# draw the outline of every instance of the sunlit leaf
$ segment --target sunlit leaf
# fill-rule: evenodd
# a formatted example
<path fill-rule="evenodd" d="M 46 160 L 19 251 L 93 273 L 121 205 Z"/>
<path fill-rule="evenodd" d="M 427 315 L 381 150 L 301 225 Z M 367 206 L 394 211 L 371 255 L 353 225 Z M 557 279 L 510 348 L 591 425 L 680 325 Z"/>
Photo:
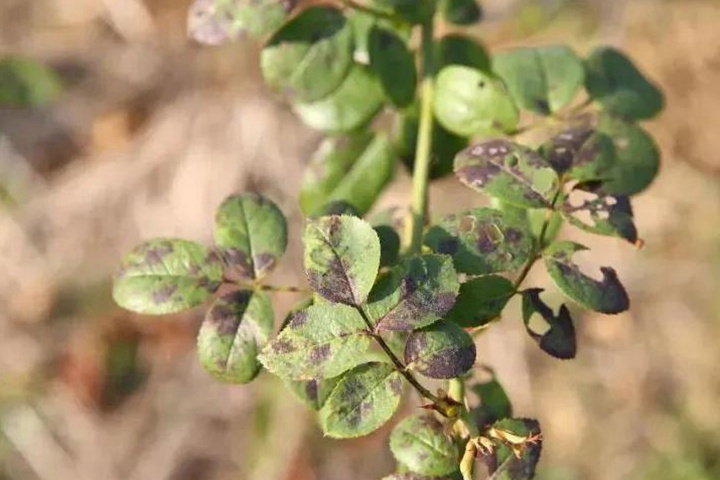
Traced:
<path fill-rule="evenodd" d="M 472 338 L 465 330 L 450 322 L 440 321 L 422 329 L 414 331 L 407 340 L 404 357 L 408 369 L 418 372 L 430 378 L 445 379 L 459 377 L 473 367 L 476 356 L 476 348 Z"/>
<path fill-rule="evenodd" d="M 443 425 L 430 415 L 411 415 L 396 425 L 390 437 L 390 448 L 394 456 L 399 463 L 408 467 L 412 472 L 432 476 L 449 474 L 455 471 L 459 462 L 459 449 L 453 440 L 444 430 Z"/>
<path fill-rule="evenodd" d="M 508 279 L 495 275 L 488 275 L 469 280 L 462 284 L 456 301 L 450 312 L 444 318 L 464 328 L 470 328 L 482 326 L 498 317 L 514 293 L 514 286 Z"/>
<path fill-rule="evenodd" d="M 62 90 L 62 82 L 58 74 L 53 70 L 41 64 L 29 59 L 13 57 L 0 58 L 0 106 L 22 107 L 43 105 L 55 100 Z"/>
<path fill-rule="evenodd" d="M 561 305 L 557 316 L 553 311 L 540 297 L 541 289 L 528 289 L 523 292 L 523 302 L 522 307 L 524 323 L 528 333 L 542 350 L 554 357 L 561 359 L 570 359 L 575 357 L 577 349 L 575 329 L 572 318 L 568 309 L 565 305 Z M 532 319 L 535 314 L 539 314 L 546 324 L 547 329 L 542 333 L 534 330 Z"/>
<path fill-rule="evenodd" d="M 369 52 L 370 68 L 379 79 L 387 96 L 396 107 L 404 107 L 408 105 L 414 100 L 417 83 L 417 71 L 413 54 L 406 45 L 405 41 L 389 29 L 376 26 L 371 29 L 369 36 Z"/>
<path fill-rule="evenodd" d="M 297 1 L 265 0 L 195 0 L 189 10 L 188 25 L 189 36 L 200 43 L 208 45 L 218 45 L 237 40 L 247 35 L 254 37 L 262 36 L 270 33 L 280 27 Z"/>

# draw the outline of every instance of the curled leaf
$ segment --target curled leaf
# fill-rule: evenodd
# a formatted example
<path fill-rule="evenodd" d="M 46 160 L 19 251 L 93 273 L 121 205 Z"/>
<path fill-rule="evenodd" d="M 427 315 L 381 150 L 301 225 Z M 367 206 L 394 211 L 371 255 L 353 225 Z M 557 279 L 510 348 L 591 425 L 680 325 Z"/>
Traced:
<path fill-rule="evenodd" d="M 588 184 L 583 190 L 577 188 L 571 192 L 562 207 L 562 212 L 565 218 L 572 224 L 586 231 L 603 235 L 616 236 L 624 239 L 633 244 L 638 241 L 638 234 L 634 223 L 632 209 L 629 197 L 623 196 L 604 195 L 599 189 L 594 189 Z"/>
<path fill-rule="evenodd" d="M 481 457 L 491 474 L 488 480 L 530 480 L 534 477 L 537 464 L 540 458 L 542 446 L 542 437 L 539 423 L 533 419 L 505 419 L 494 424 L 491 430 L 496 447 Z"/>
<path fill-rule="evenodd" d="M 406 418 L 395 426 L 390 437 L 390 448 L 394 456 L 399 463 L 408 467 L 408 469 L 419 474 L 432 476 L 449 474 L 456 470 L 459 459 L 459 450 L 453 440 L 444 430 L 443 425 L 430 415 L 413 415 Z"/>
<path fill-rule="evenodd" d="M 575 357 L 577 349 L 577 344 L 574 324 L 569 311 L 565 305 L 561 305 L 557 316 L 552 310 L 540 297 L 541 289 L 530 289 L 523 292 L 523 319 L 527 332 L 540 347 L 544 351 L 556 358 L 563 359 L 570 359 Z M 546 332 L 540 333 L 533 329 L 531 322 L 534 314 L 539 314 L 548 326 Z"/>
<path fill-rule="evenodd" d="M 416 371 L 430 378 L 445 379 L 459 377 L 473 367 L 476 357 L 476 348 L 471 336 L 463 329 L 452 323 L 444 321 L 440 321 L 426 328 L 414 331 L 407 340 L 404 357 L 408 369 Z"/>

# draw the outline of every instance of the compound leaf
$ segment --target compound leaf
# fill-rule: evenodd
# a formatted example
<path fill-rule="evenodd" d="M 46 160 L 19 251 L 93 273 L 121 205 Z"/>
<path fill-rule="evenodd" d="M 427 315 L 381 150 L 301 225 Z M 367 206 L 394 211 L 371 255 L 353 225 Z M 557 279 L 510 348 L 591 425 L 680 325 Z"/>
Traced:
<path fill-rule="evenodd" d="M 442 424 L 430 415 L 411 415 L 395 426 L 390 437 L 390 448 L 396 460 L 410 470 L 419 474 L 432 476 L 449 474 L 455 471 L 459 462 L 459 452 L 458 447 L 450 436 L 445 432 Z"/>
<path fill-rule="evenodd" d="M 203 367 L 218 380 L 231 383 L 248 383 L 256 377 L 262 367 L 256 357 L 260 350 L 266 343 L 273 329 L 274 317 L 271 301 L 265 293 L 240 290 L 228 293 L 218 298 L 208 311 L 200 329 L 197 341 L 199 360 Z"/>
<path fill-rule="evenodd" d="M 472 368 L 476 358 L 476 348 L 472 338 L 465 330 L 450 322 L 440 321 L 422 329 L 412 332 L 408 338 L 405 349 L 404 358 L 408 369 L 416 371 L 430 378 L 445 379 L 458 377 L 465 373 Z"/>
<path fill-rule="evenodd" d="M 478 22 L 482 19 L 482 11 L 480 6 L 476 0 L 444 0 L 441 4 L 441 9 L 444 19 L 453 24 L 458 25 L 471 25 Z"/>
<path fill-rule="evenodd" d="M 259 358 L 263 365 L 271 372 L 285 379 L 298 380 L 307 380 L 329 378 L 339 375 L 362 362 L 361 356 L 369 349 L 370 338 L 365 331 L 367 327 L 359 313 L 351 307 L 337 304 L 321 304 L 312 306 L 294 315 L 284 330 L 264 348 Z"/>
<path fill-rule="evenodd" d="M 114 278 L 113 297 L 117 304 L 131 311 L 147 314 L 164 314 L 173 313 L 198 306 L 208 299 L 221 285 L 223 277 L 223 265 L 217 253 L 191 241 L 179 239 L 155 239 L 137 246 L 122 259 L 119 269 Z"/>
<path fill-rule="evenodd" d="M 62 90 L 62 81 L 58 74 L 53 70 L 41 64 L 29 59 L 13 57 L 0 58 L 0 106 L 22 107 L 43 105 L 55 100 Z"/>
<path fill-rule="evenodd" d="M 534 477 L 536 467 L 540 457 L 542 445 L 541 432 L 539 424 L 535 419 L 505 419 L 494 424 L 492 429 L 498 436 L 507 438 L 507 440 L 496 440 L 494 449 L 482 457 L 491 475 L 488 480 L 529 480 Z M 523 443 L 518 443 L 521 439 L 525 439 Z"/>
<path fill-rule="evenodd" d="M 405 41 L 391 30 L 375 25 L 370 31 L 368 40 L 370 67 L 380 81 L 389 100 L 397 107 L 404 107 L 408 105 L 414 100 L 417 83 L 417 71 L 413 54 L 406 45 Z"/>
<path fill-rule="evenodd" d="M 540 297 L 541 289 L 529 289 L 523 292 L 523 298 L 522 307 L 524 324 L 528 333 L 543 351 L 556 358 L 563 359 L 572 359 L 576 356 L 577 346 L 575 328 L 569 310 L 562 304 L 556 316 L 552 310 Z M 536 331 L 531 324 L 534 314 L 539 314 L 549 327 L 543 334 Z"/>
<path fill-rule="evenodd" d="M 287 224 L 284 215 L 274 202 L 258 194 L 243 194 L 229 197 L 221 205 L 216 212 L 215 241 L 228 265 L 229 276 L 240 279 L 255 280 L 267 276 L 285 252 L 287 244 Z"/>
<path fill-rule="evenodd" d="M 562 207 L 563 216 L 573 225 L 586 231 L 597 234 L 620 237 L 634 244 L 638 241 L 638 235 L 634 222 L 630 199 L 626 196 L 605 195 L 600 189 L 594 189 L 589 185 L 579 185 L 569 195 Z"/>
<path fill-rule="evenodd" d="M 202 44 L 217 46 L 227 42 L 238 40 L 244 36 L 259 37 L 270 33 L 282 25 L 295 3 L 274 0 L 195 0 L 189 10 L 188 25 L 188 30 L 190 37 Z"/>
<path fill-rule="evenodd" d="M 453 307 L 444 318 L 464 328 L 471 328 L 483 326 L 498 317 L 514 293 L 515 289 L 511 281 L 496 275 L 488 275 L 469 280 L 462 284 L 456 301 Z"/>
<path fill-rule="evenodd" d="M 547 270 L 553 280 L 563 293 L 573 300 L 589 309 L 603 313 L 612 314 L 623 312 L 629 308 L 629 298 L 614 269 L 607 267 L 601 267 L 602 280 L 596 280 L 582 273 L 579 268 L 572 260 L 574 253 L 588 249 L 577 243 L 565 241 L 551 244 L 543 254 Z"/>
<path fill-rule="evenodd" d="M 438 66 L 439 70 L 448 65 L 457 65 L 469 67 L 485 72 L 490 72 L 490 58 L 484 46 L 477 40 L 471 37 L 464 35 L 455 33 L 451 33 L 440 38 L 436 46 Z"/>
<path fill-rule="evenodd" d="M 379 428 L 391 418 L 399 406 L 402 390 L 402 376 L 393 366 L 385 363 L 372 362 L 357 367 L 345 374 L 340 380 L 319 412 L 321 427 L 325 435 L 335 438 L 352 438 L 366 435 Z"/>
<path fill-rule="evenodd" d="M 367 298 L 376 278 L 380 261 L 380 243 L 377 235 L 371 226 L 359 218 L 347 216 L 328 216 L 308 221 L 303 236 L 305 249 L 304 264 L 310 287 L 327 300 L 350 305 L 361 305 Z"/>

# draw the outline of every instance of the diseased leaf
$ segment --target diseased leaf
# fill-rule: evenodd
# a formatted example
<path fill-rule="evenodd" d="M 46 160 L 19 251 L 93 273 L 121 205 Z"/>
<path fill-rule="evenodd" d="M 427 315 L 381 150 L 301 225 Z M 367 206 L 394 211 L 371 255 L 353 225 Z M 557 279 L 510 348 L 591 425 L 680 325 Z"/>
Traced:
<path fill-rule="evenodd" d="M 507 441 L 495 440 L 496 448 L 482 457 L 491 475 L 488 480 L 529 480 L 534 477 L 537 464 L 540 458 L 542 443 L 541 433 L 539 423 L 532 419 L 505 419 L 494 424 L 493 429 L 498 436 L 505 436 L 514 440 L 527 439 L 524 443 L 519 444 L 514 441 Z"/>
<path fill-rule="evenodd" d="M 455 157 L 455 171 L 461 182 L 475 190 L 484 192 L 508 203 L 527 208 L 548 208 L 552 201 L 552 194 L 556 190 L 557 176 L 549 164 L 536 152 L 526 147 L 504 139 L 496 139 L 483 142 L 467 148 Z"/>
<path fill-rule="evenodd" d="M 482 17 L 482 11 L 480 6 L 477 2 L 477 0 L 444 0 L 440 3 L 443 16 L 448 22 L 457 25 L 471 25 L 480 21 Z"/>
<path fill-rule="evenodd" d="M 285 252 L 287 244 L 287 226 L 285 217 L 275 203 L 260 195 L 246 193 L 229 197 L 221 205 L 216 212 L 215 241 L 228 267 L 227 272 L 228 276 L 234 279 L 255 280 L 267 276 Z"/>
<path fill-rule="evenodd" d="M 341 200 L 331 201 L 321 206 L 311 214 L 307 214 L 308 218 L 317 218 L 335 215 L 346 215 L 361 218 L 361 214 L 356 207 L 349 203 Z"/>
<path fill-rule="evenodd" d="M 629 119 L 648 119 L 656 116 L 663 110 L 665 101 L 662 92 L 639 71 L 630 59 L 621 52 L 611 47 L 600 47 L 591 52 L 585 62 L 586 78 L 585 85 L 588 92 L 592 98 L 602 104 L 606 111 L 614 115 Z"/>
<path fill-rule="evenodd" d="M 348 372 L 342 377 L 319 412 L 321 428 L 326 435 L 333 438 L 352 438 L 366 435 L 379 428 L 391 418 L 399 406 L 402 390 L 402 376 L 390 364 L 373 362 L 359 366 Z"/>
<path fill-rule="evenodd" d="M 566 178 L 581 181 L 589 181 L 606 179 L 609 171 L 615 161 L 615 150 L 614 145 L 610 137 L 589 127 L 581 126 L 567 129 L 556 135 L 541 147 L 541 152 L 551 166 L 559 173 L 564 173 Z"/>
<path fill-rule="evenodd" d="M 0 106 L 21 107 L 28 107 L 44 105 L 56 99 L 62 89 L 62 80 L 55 71 L 41 64 L 29 59 L 14 57 L 0 58 Z"/>
<path fill-rule="evenodd" d="M 548 272 L 561 291 L 571 299 L 588 308 L 602 313 L 613 314 L 619 313 L 629 308 L 629 298 L 614 269 L 607 267 L 601 267 L 602 280 L 596 280 L 582 273 L 579 268 L 572 260 L 574 253 L 588 249 L 578 243 L 564 241 L 551 244 L 543 254 Z"/>
<path fill-rule="evenodd" d="M 380 84 L 376 77 L 372 75 L 367 67 L 355 64 L 351 69 L 341 84 L 333 92 L 321 99 L 311 103 L 299 103 L 293 106 L 295 111 L 304 123 L 313 128 L 331 133 L 344 133 L 351 132 L 369 123 L 382 107 L 384 100 L 384 93 Z"/>
<path fill-rule="evenodd" d="M 451 33 L 441 37 L 437 44 L 437 52 L 438 70 L 449 65 L 457 65 L 469 67 L 488 73 L 490 72 L 490 58 L 484 46 L 477 39 L 464 35 L 455 33 Z"/>
<path fill-rule="evenodd" d="M 218 255 L 200 244 L 180 239 L 156 239 L 143 243 L 135 248 L 123 258 L 114 279 L 113 290 L 113 298 L 118 305 L 134 312 L 148 314 L 164 314 L 173 313 L 198 306 L 208 299 L 220 286 L 223 278 L 223 265 Z"/>
<path fill-rule="evenodd" d="M 277 0 L 195 0 L 189 10 L 188 25 L 188 30 L 190 37 L 202 44 L 215 46 L 240 39 L 246 35 L 257 37 L 265 35 L 280 27 L 297 1 L 286 2 Z"/>
<path fill-rule="evenodd" d="M 300 300 L 293 304 L 293 305 L 284 318 L 279 330 L 280 331 L 284 330 L 290 323 L 293 317 L 300 312 L 306 309 L 314 304 L 314 297 L 308 297 Z"/>
<path fill-rule="evenodd" d="M 216 300 L 208 311 L 199 332 L 197 343 L 199 360 L 203 367 L 218 380 L 231 383 L 248 383 L 256 377 L 262 367 L 256 357 L 260 350 L 266 343 L 273 330 L 274 318 L 271 301 L 265 293 L 240 290 L 223 295 Z"/>
<path fill-rule="evenodd" d="M 425 475 L 433 476 L 449 474 L 455 471 L 459 462 L 459 452 L 458 447 L 453 440 L 444 430 L 443 425 L 430 415 L 411 415 L 396 425 L 390 437 L 390 448 L 396 460 L 401 464 L 407 466 L 410 471 Z"/>
<path fill-rule="evenodd" d="M 483 427 L 501 419 L 512 417 L 512 406 L 509 398 L 503 387 L 498 381 L 495 374 L 492 370 L 487 369 L 491 375 L 491 378 L 485 382 L 475 384 L 469 388 L 480 398 L 480 405 L 470 411 L 471 416 L 478 426 Z"/>
<path fill-rule="evenodd" d="M 294 315 L 285 329 L 271 342 L 263 350 L 259 358 L 263 365 L 271 372 L 285 379 L 302 380 L 323 379 L 337 376 L 361 363 L 361 356 L 369 349 L 370 339 L 366 331 L 367 327 L 359 313 L 351 307 L 337 304 L 321 304 L 312 306 Z"/>
<path fill-rule="evenodd" d="M 391 30 L 383 27 L 374 26 L 369 33 L 369 52 L 370 68 L 379 79 L 389 100 L 397 107 L 404 107 L 408 105 L 414 100 L 418 77 L 413 54 L 402 39 Z"/>
<path fill-rule="evenodd" d="M 586 231 L 603 235 L 616 236 L 635 244 L 638 240 L 637 230 L 634 224 L 632 208 L 628 197 L 607 195 L 589 185 L 579 185 L 569 195 L 562 207 L 562 212 L 565 218 L 572 224 Z"/>
<path fill-rule="evenodd" d="M 404 357 L 407 368 L 431 378 L 446 379 L 458 377 L 472 368 L 476 358 L 476 348 L 472 338 L 465 330 L 450 322 L 440 321 L 422 329 L 414 331 L 407 340 Z"/>
<path fill-rule="evenodd" d="M 464 328 L 480 327 L 492 321 L 498 317 L 514 293 L 514 286 L 508 279 L 495 275 L 488 275 L 469 280 L 462 284 L 455 305 L 445 317 L 445 320 L 450 321 Z"/>
<path fill-rule="evenodd" d="M 413 330 L 430 324 L 442 318 L 452 307 L 460 286 L 450 257 L 441 255 L 423 255 L 404 259 L 385 276 L 381 278 L 371 292 L 368 301 L 367 310 L 370 317 L 376 321 L 376 330 L 387 330 L 398 331 Z"/>
<path fill-rule="evenodd" d="M 519 115 L 514 103 L 502 83 L 488 74 L 470 67 L 455 65 L 450 65 L 443 68 L 437 76 L 434 104 L 435 115 L 440 124 L 454 134 L 468 137 L 481 134 L 485 135 L 513 131 L 517 126 Z"/>
<path fill-rule="evenodd" d="M 450 255 L 458 272 L 478 275 L 510 271 L 520 267 L 530 258 L 533 246 L 532 238 L 526 224 L 517 222 L 497 210 L 486 208 L 479 208 L 447 216 L 426 233 L 424 243 L 436 253 Z"/>
<path fill-rule="evenodd" d="M 314 410 L 317 411 L 324 405 L 332 391 L 339 381 L 341 377 L 337 377 L 304 381 L 285 380 L 285 384 L 296 396 L 300 400 Z"/>
<path fill-rule="evenodd" d="M 303 242 L 305 247 L 304 264 L 308 280 L 311 288 L 328 300 L 349 305 L 360 305 L 364 303 L 374 283 L 380 263 L 380 243 L 377 235 L 369 224 L 358 218 L 346 216 L 330 216 L 308 221 L 303 236 Z"/>
<path fill-rule="evenodd" d="M 334 92 L 346 81 L 353 64 L 353 31 L 342 12 L 329 6 L 313 6 L 307 8 L 288 22 L 269 39 L 261 54 L 261 68 L 265 80 L 271 88 L 290 94 L 296 100 L 302 102 L 315 102 L 325 98 Z"/>
<path fill-rule="evenodd" d="M 523 302 L 522 306 L 524 323 L 528 333 L 543 351 L 556 358 L 563 359 L 570 359 L 575 357 L 577 349 L 575 329 L 570 313 L 565 305 L 561 306 L 556 316 L 552 310 L 540 297 L 541 289 L 528 289 L 523 292 Z M 542 333 L 535 330 L 531 323 L 534 314 L 539 314 L 549 327 Z"/>

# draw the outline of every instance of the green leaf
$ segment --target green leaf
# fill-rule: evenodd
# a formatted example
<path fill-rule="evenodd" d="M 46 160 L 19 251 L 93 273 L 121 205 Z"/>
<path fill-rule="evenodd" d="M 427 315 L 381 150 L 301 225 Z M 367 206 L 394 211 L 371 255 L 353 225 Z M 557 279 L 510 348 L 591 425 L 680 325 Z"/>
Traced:
<path fill-rule="evenodd" d="M 476 39 L 472 37 L 455 33 L 451 33 L 440 38 L 436 46 L 438 66 L 438 70 L 450 65 L 456 65 L 470 67 L 485 72 L 489 73 L 491 63 L 489 54 L 483 45 Z"/>
<path fill-rule="evenodd" d="M 497 379 L 494 372 L 487 368 L 492 377 L 485 382 L 474 384 L 469 389 L 478 396 L 481 402 L 479 406 L 471 410 L 471 416 L 478 426 L 483 427 L 501 419 L 510 418 L 512 415 L 512 405 L 508 396 L 504 389 Z"/>
<path fill-rule="evenodd" d="M 552 196 L 557 187 L 557 175 L 547 162 L 537 153 L 529 148 L 504 139 L 494 139 L 471 146 L 458 154 L 455 159 L 455 172 L 461 182 L 475 190 L 483 192 L 513 205 L 528 208 L 550 208 Z"/>
<path fill-rule="evenodd" d="M 401 240 L 399 235 L 394 228 L 388 225 L 377 225 L 373 227 L 380 241 L 381 249 L 380 266 L 383 267 L 392 266 L 396 264 L 400 257 Z"/>
<path fill-rule="evenodd" d="M 498 273 L 513 270 L 523 265 L 530 257 L 532 250 L 532 237 L 525 224 L 517 222 L 496 209 L 480 208 L 462 212 L 445 217 L 439 224 L 430 228 L 425 237 L 425 244 L 435 252 L 452 256 L 457 271 L 470 274 L 481 274 Z"/>
<path fill-rule="evenodd" d="M 311 408 L 316 411 L 320 410 L 327 400 L 332 391 L 339 381 L 341 377 L 334 377 L 323 379 L 315 379 L 307 381 L 301 381 L 285 380 L 285 384 L 296 396 L 300 400 Z"/>
<path fill-rule="evenodd" d="M 298 102 L 314 102 L 325 98 L 332 94 L 345 82 L 353 64 L 353 31 L 342 13 L 335 8 L 324 6 L 314 6 L 304 10 L 288 22 L 270 38 L 261 55 L 261 65 L 263 76 L 270 87 L 291 94 Z"/>
<path fill-rule="evenodd" d="M 606 179 L 609 171 L 615 161 L 616 155 L 614 144 L 609 136 L 588 127 L 581 126 L 567 129 L 557 134 L 541 147 L 541 152 L 551 166 L 559 173 L 564 173 L 566 178 L 581 181 L 588 181 Z"/>
<path fill-rule="evenodd" d="M 505 52 L 500 52 L 493 57 L 493 69 L 506 84 L 511 95 L 522 108 L 546 115 L 558 111 L 570 103 L 576 96 L 584 81 L 584 71 L 582 62 L 572 49 L 566 46 L 548 46 L 533 48 L 518 48 Z"/>
<path fill-rule="evenodd" d="M 435 11 L 435 4 L 436 0 L 372 0 L 372 3 L 387 13 L 391 14 L 409 22 L 416 23 L 422 23 L 427 20 L 431 19 Z"/>
<path fill-rule="evenodd" d="M 575 328 L 569 310 L 562 304 L 556 316 L 552 310 L 540 297 L 541 289 L 529 289 L 522 292 L 523 298 L 522 308 L 524 324 L 528 333 L 545 352 L 556 358 L 563 359 L 572 359 L 576 356 L 577 346 Z M 545 331 L 541 333 L 534 329 L 531 323 L 536 313 L 545 321 Z"/>
<path fill-rule="evenodd" d="M 362 305 L 367 298 L 376 278 L 380 261 L 380 243 L 377 235 L 369 224 L 358 218 L 346 216 L 328 216 L 307 222 L 303 238 L 305 248 L 304 264 L 310 287 L 329 301 L 352 305 Z"/>
<path fill-rule="evenodd" d="M 443 68 L 437 77 L 434 104 L 434 111 L 438 122 L 451 132 L 461 136 L 470 136 L 513 131 L 517 126 L 519 114 L 511 98 L 500 81 L 481 71 L 465 66 L 451 65 Z"/>
<path fill-rule="evenodd" d="M 381 278 L 371 292 L 368 302 L 367 310 L 370 317 L 376 321 L 376 330 L 412 330 L 423 327 L 439 320 L 452 308 L 460 286 L 450 257 L 439 255 L 423 255 L 404 259 L 385 276 Z"/>
<path fill-rule="evenodd" d="M 444 19 L 453 24 L 460 25 L 471 25 L 478 22 L 482 19 L 482 11 L 480 6 L 477 2 L 477 0 L 443 0 L 440 5 Z"/>
<path fill-rule="evenodd" d="M 665 101 L 662 92 L 639 71 L 632 61 L 621 52 L 611 47 L 601 47 L 594 50 L 585 61 L 586 78 L 585 87 L 592 98 L 602 104 L 606 111 L 614 115 L 630 119 L 646 119 L 654 117 L 662 111 Z"/>
<path fill-rule="evenodd" d="M 228 197 L 216 211 L 215 241 L 228 265 L 229 277 L 241 279 L 256 280 L 267 276 L 285 252 L 287 244 L 287 225 L 285 217 L 275 203 L 265 197 L 255 194 L 244 194 Z"/>
<path fill-rule="evenodd" d="M 391 418 L 399 406 L 402 390 L 402 376 L 390 364 L 373 362 L 359 366 L 348 372 L 343 376 L 321 409 L 319 414 L 321 427 L 325 435 L 334 438 L 352 438 L 366 435 L 379 428 Z"/>
<path fill-rule="evenodd" d="M 402 39 L 391 30 L 374 25 L 369 34 L 369 52 L 370 68 L 379 79 L 388 98 L 396 107 L 404 107 L 408 105 L 414 100 L 417 83 L 417 71 L 413 54 Z"/>
<path fill-rule="evenodd" d="M 310 218 L 317 218 L 334 215 L 343 215 L 352 216 L 360 218 L 361 214 L 354 205 L 342 200 L 337 200 L 326 203 L 307 216 Z"/>
<path fill-rule="evenodd" d="M 476 358 L 476 348 L 472 338 L 465 330 L 450 322 L 440 321 L 422 329 L 414 331 L 407 340 L 404 356 L 406 365 L 409 370 L 416 371 L 430 378 L 441 379 L 457 378 L 472 368 Z"/>
<path fill-rule="evenodd" d="M 396 161 L 396 157 L 391 144 L 386 135 L 364 132 L 344 137 L 334 137 L 326 139 L 312 158 L 303 178 L 300 196 L 301 207 L 306 215 L 315 215 L 319 209 L 331 202 L 344 202 L 355 207 L 361 216 L 370 209 L 392 177 Z"/>
<path fill-rule="evenodd" d="M 282 378 L 296 380 L 307 380 L 329 378 L 337 376 L 361 363 L 361 357 L 369 348 L 370 338 L 366 331 L 367 327 L 359 313 L 354 308 L 337 304 L 321 304 L 311 306 L 293 316 L 286 328 L 271 342 L 263 350 L 259 358 L 263 365 L 271 372 Z"/>
<path fill-rule="evenodd" d="M 344 133 L 353 131 L 367 124 L 380 110 L 384 101 L 384 94 L 380 82 L 371 73 L 368 68 L 361 65 L 354 65 L 340 86 L 324 98 L 312 103 L 301 103 L 294 106 L 295 111 L 300 117 L 304 123 L 313 128 L 332 133 Z"/>
<path fill-rule="evenodd" d="M 136 247 L 122 259 L 119 269 L 114 278 L 113 297 L 116 303 L 124 308 L 138 313 L 151 314 L 164 314 L 173 313 L 198 306 L 207 300 L 220 287 L 223 276 L 223 265 L 217 253 L 191 241 L 179 239 L 154 239 L 146 242 Z"/>
<path fill-rule="evenodd" d="M 284 2 L 276 0 L 195 0 L 190 8 L 188 20 L 188 30 L 190 37 L 202 44 L 211 45 L 220 45 L 224 43 L 240 39 L 246 35 L 253 37 L 259 37 L 270 33 L 282 25 L 293 6 L 295 2 Z"/>
<path fill-rule="evenodd" d="M 448 474 L 455 471 L 459 462 L 459 452 L 458 447 L 450 436 L 444 432 L 443 425 L 430 415 L 411 415 L 395 426 L 390 437 L 390 448 L 396 460 L 401 464 L 406 466 L 413 472 L 431 476 Z"/>
<path fill-rule="evenodd" d="M 495 442 L 496 448 L 482 457 L 491 475 L 488 480 L 529 480 L 534 477 L 537 464 L 540 458 L 542 443 L 540 425 L 535 419 L 504 419 L 493 425 L 493 429 L 501 434 L 508 434 L 518 438 L 522 437 L 535 440 L 528 441 L 521 445 L 500 441 Z"/>
<path fill-rule="evenodd" d="M 240 290 L 228 293 L 218 298 L 208 311 L 200 329 L 197 341 L 199 360 L 203 367 L 218 380 L 231 383 L 248 383 L 256 377 L 262 367 L 257 359 L 258 352 L 266 343 L 273 330 L 274 316 L 271 301 L 265 293 Z"/>
<path fill-rule="evenodd" d="M 58 74 L 53 70 L 41 64 L 29 59 L 13 57 L 0 58 L 0 106 L 23 107 L 44 105 L 55 100 L 62 90 L 62 82 Z"/>
<path fill-rule="evenodd" d="M 514 286 L 508 279 L 495 275 L 489 275 L 469 280 L 462 284 L 455 304 L 445 319 L 465 328 L 473 328 L 485 325 L 498 317 L 514 293 Z"/>
<path fill-rule="evenodd" d="M 580 184 L 571 192 L 562 206 L 562 213 L 567 220 L 575 226 L 589 232 L 604 235 L 621 237 L 634 245 L 638 240 L 637 230 L 634 223 L 632 209 L 629 198 L 625 196 L 604 195 L 601 190 L 590 185 L 584 185 Z"/>
<path fill-rule="evenodd" d="M 614 269 L 607 267 L 601 267 L 602 280 L 596 280 L 582 273 L 579 268 L 572 260 L 573 255 L 577 252 L 588 249 L 578 243 L 567 242 L 557 242 L 549 246 L 544 253 L 545 264 L 549 274 L 561 291 L 571 299 L 587 308 L 603 313 L 612 314 L 623 312 L 629 308 L 629 301 L 626 291 L 620 282 Z"/>

